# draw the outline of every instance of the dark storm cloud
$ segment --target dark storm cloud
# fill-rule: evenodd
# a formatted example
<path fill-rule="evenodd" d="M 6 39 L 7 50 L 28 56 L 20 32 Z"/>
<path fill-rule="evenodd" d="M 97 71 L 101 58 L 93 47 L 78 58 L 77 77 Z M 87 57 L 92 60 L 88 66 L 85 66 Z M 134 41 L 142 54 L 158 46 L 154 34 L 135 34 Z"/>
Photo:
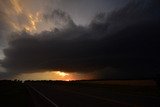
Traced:
<path fill-rule="evenodd" d="M 46 21 L 54 23 L 54 26 L 59 27 L 61 26 L 66 27 L 75 26 L 74 22 L 73 21 L 69 15 L 63 11 L 59 9 L 53 9 L 55 10 L 51 10 L 53 11 L 49 13 L 45 12 L 47 13 L 43 15 L 43 16 Z"/>
<path fill-rule="evenodd" d="M 160 27 L 159 14 L 160 10 L 158 4 L 152 1 L 147 0 L 151 2 L 139 2 L 135 1 L 130 3 L 124 7 L 111 13 L 108 17 L 103 13 L 98 14 L 93 20 L 88 27 L 84 27 L 75 25 L 64 29 L 56 29 L 53 31 L 46 31 L 39 34 L 31 35 L 25 32 L 16 35 L 20 38 L 11 41 L 8 48 L 4 50 L 6 58 L 1 62 L 2 66 L 8 70 L 16 73 L 33 72 L 49 70 L 61 70 L 69 72 L 88 72 L 95 71 L 100 72 L 105 76 L 102 78 L 129 78 L 154 77 L 156 73 L 160 70 L 159 66 L 160 58 L 160 52 L 158 51 L 160 47 L 159 43 L 160 39 L 160 33 L 159 29 Z M 61 18 L 64 18 L 65 13 L 63 13 Z"/>
<path fill-rule="evenodd" d="M 64 0 L 57 0 L 57 2 L 55 3 L 54 0 L 53 0 L 53 4 L 54 4 L 57 4 L 53 6 L 52 4 L 52 3 L 50 3 L 52 6 L 50 7 L 57 8 L 64 10 L 71 15 L 72 19 L 74 20 L 76 24 L 81 25 L 88 25 L 90 21 L 95 14 L 99 12 L 103 12 L 107 13 L 115 9 L 116 8 L 122 7 L 123 6 L 129 1 L 131 0 L 99 0 L 101 1 L 97 0 L 66 0 L 68 1 Z"/>
<path fill-rule="evenodd" d="M 3 14 L 0 10 L 0 48 L 3 47 L 4 43 L 4 38 L 5 34 L 7 34 L 7 32 L 11 31 L 10 30 L 10 28 L 7 22 L 6 23 L 6 18 L 7 18 L 4 13 Z M 9 31 L 7 31 L 7 30 L 8 30 Z"/>
<path fill-rule="evenodd" d="M 0 59 L 2 59 L 4 57 L 3 52 L 2 48 L 3 49 L 5 46 L 6 48 L 6 36 L 8 33 L 9 31 L 10 33 L 10 27 L 6 20 L 7 18 L 3 12 L 1 12 L 1 6 L 0 9 Z"/>
<path fill-rule="evenodd" d="M 123 8 L 121 8 L 117 10 L 115 10 L 109 14 L 108 19 L 109 20 L 107 20 L 110 25 L 109 31 L 110 29 L 112 33 L 114 29 L 114 32 L 118 31 L 125 28 L 129 25 L 137 23 L 144 21 L 157 20 L 159 20 L 160 14 L 159 15 L 160 11 L 160 7 L 159 9 L 160 4 L 159 4 L 158 0 L 140 0 L 142 1 L 136 0 L 132 0 Z"/>

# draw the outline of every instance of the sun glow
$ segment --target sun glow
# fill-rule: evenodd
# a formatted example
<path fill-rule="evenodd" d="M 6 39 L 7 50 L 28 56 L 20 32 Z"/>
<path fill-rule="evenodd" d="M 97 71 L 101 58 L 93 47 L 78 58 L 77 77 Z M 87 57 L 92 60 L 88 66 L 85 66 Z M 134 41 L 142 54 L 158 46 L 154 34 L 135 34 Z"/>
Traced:
<path fill-rule="evenodd" d="M 47 71 L 43 72 L 31 73 L 26 73 L 18 75 L 14 78 L 13 79 L 28 80 L 62 80 L 67 81 L 72 80 L 76 80 L 76 79 L 75 75 L 71 73 L 67 73 L 60 71 Z"/>
<path fill-rule="evenodd" d="M 59 71 L 43 71 L 43 72 L 27 73 L 20 74 L 14 77 L 13 79 L 26 80 L 61 80 L 66 81 L 77 80 L 81 80 L 85 79 L 83 80 L 89 79 L 93 79 L 94 77 L 92 75 L 88 74 L 72 73 L 71 71 L 71 73 Z"/>
<path fill-rule="evenodd" d="M 64 72 L 58 71 L 57 70 L 56 74 L 63 77 L 70 75 L 69 74 Z"/>

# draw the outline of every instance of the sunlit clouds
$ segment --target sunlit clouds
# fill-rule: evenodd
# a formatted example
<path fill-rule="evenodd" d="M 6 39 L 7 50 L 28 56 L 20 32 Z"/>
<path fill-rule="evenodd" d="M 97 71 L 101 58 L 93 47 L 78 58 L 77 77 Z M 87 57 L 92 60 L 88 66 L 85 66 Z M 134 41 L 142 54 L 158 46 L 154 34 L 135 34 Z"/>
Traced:
<path fill-rule="evenodd" d="M 25 30 L 25 31 L 30 33 L 34 33 L 38 32 L 37 25 L 38 27 L 39 22 L 41 22 L 42 16 L 40 16 L 40 12 L 36 11 L 38 12 L 33 12 L 28 10 L 28 9 L 23 7 L 23 5 L 25 5 L 22 1 L 18 0 L 10 0 L 11 3 L 15 12 L 12 17 L 16 18 L 14 19 L 16 20 L 11 20 L 10 22 L 12 26 L 14 29 L 14 31 L 19 31 L 19 32 L 23 30 Z"/>
<path fill-rule="evenodd" d="M 13 7 L 17 14 L 21 14 L 23 12 L 22 9 L 20 2 L 19 1 L 21 0 L 10 0 L 11 3 Z"/>
<path fill-rule="evenodd" d="M 28 26 L 25 27 L 25 30 L 30 32 L 38 30 L 37 29 L 37 24 L 41 21 L 39 12 L 38 12 L 34 15 L 30 14 L 28 18 L 29 18 L 29 21 Z"/>
<path fill-rule="evenodd" d="M 3 8 L 3 14 L 5 15 L 5 19 L 8 24 L 10 27 L 11 32 L 18 32 L 25 31 L 32 34 L 35 33 L 39 33 L 43 31 L 50 31 L 55 29 L 56 28 L 62 28 L 68 23 L 67 20 L 62 18 L 62 19 L 58 17 L 54 17 L 54 19 L 48 17 L 49 17 L 56 16 L 53 12 L 54 10 L 47 11 L 47 7 L 48 8 L 50 7 L 41 6 L 38 2 L 40 1 L 21 0 L 13 0 L 3 1 L 4 0 L 0 1 L 0 7 Z M 62 14 L 56 13 L 58 15 L 62 15 L 63 13 Z M 31 6 L 31 4 L 35 6 L 36 7 Z M 51 15 L 53 15 L 52 16 L 48 16 Z M 46 19 L 45 15 L 47 17 Z M 57 12 L 56 10 L 55 12 Z M 59 10 L 58 12 L 60 12 Z M 43 2 L 42 3 L 43 5 Z"/>

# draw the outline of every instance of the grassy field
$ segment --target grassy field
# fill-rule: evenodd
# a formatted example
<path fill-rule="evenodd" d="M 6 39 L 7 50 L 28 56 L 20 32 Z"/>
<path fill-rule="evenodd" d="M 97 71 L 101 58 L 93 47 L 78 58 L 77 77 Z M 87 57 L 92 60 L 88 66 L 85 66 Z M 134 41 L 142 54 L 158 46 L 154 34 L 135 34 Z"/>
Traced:
<path fill-rule="evenodd" d="M 124 94 L 138 95 L 151 96 L 155 96 L 159 97 L 160 95 L 160 91 L 157 85 L 156 86 L 156 82 L 152 80 L 101 80 L 103 81 L 99 80 L 101 81 L 78 81 L 62 82 L 58 82 L 55 84 L 62 84 L 66 86 L 73 87 L 79 87 L 79 89 L 83 88 L 84 87 L 91 87 L 96 90 L 97 88 L 97 90 L 101 90 L 102 92 L 102 90 L 109 92 L 126 93 Z M 86 91 L 88 90 L 86 89 L 85 89 Z"/>

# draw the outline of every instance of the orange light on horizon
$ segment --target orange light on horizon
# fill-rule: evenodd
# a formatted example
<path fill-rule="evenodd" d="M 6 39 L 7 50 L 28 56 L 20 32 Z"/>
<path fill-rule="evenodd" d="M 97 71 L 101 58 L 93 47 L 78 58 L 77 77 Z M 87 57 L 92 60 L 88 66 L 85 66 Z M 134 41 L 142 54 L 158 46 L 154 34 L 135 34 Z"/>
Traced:
<path fill-rule="evenodd" d="M 41 70 L 41 72 L 25 73 L 20 74 L 16 76 L 13 78 L 12 79 L 27 80 L 61 80 L 65 81 L 80 80 L 92 79 L 95 77 L 89 73 L 90 74 L 86 74 L 74 72 L 70 72 L 54 71 L 46 71 L 42 72 Z"/>
<path fill-rule="evenodd" d="M 20 74 L 14 77 L 13 79 L 28 80 L 62 80 L 66 81 L 75 80 L 77 79 L 74 74 L 70 73 L 66 73 L 61 71 L 47 71 L 43 72 L 39 72 L 31 73 L 26 73 Z"/>

